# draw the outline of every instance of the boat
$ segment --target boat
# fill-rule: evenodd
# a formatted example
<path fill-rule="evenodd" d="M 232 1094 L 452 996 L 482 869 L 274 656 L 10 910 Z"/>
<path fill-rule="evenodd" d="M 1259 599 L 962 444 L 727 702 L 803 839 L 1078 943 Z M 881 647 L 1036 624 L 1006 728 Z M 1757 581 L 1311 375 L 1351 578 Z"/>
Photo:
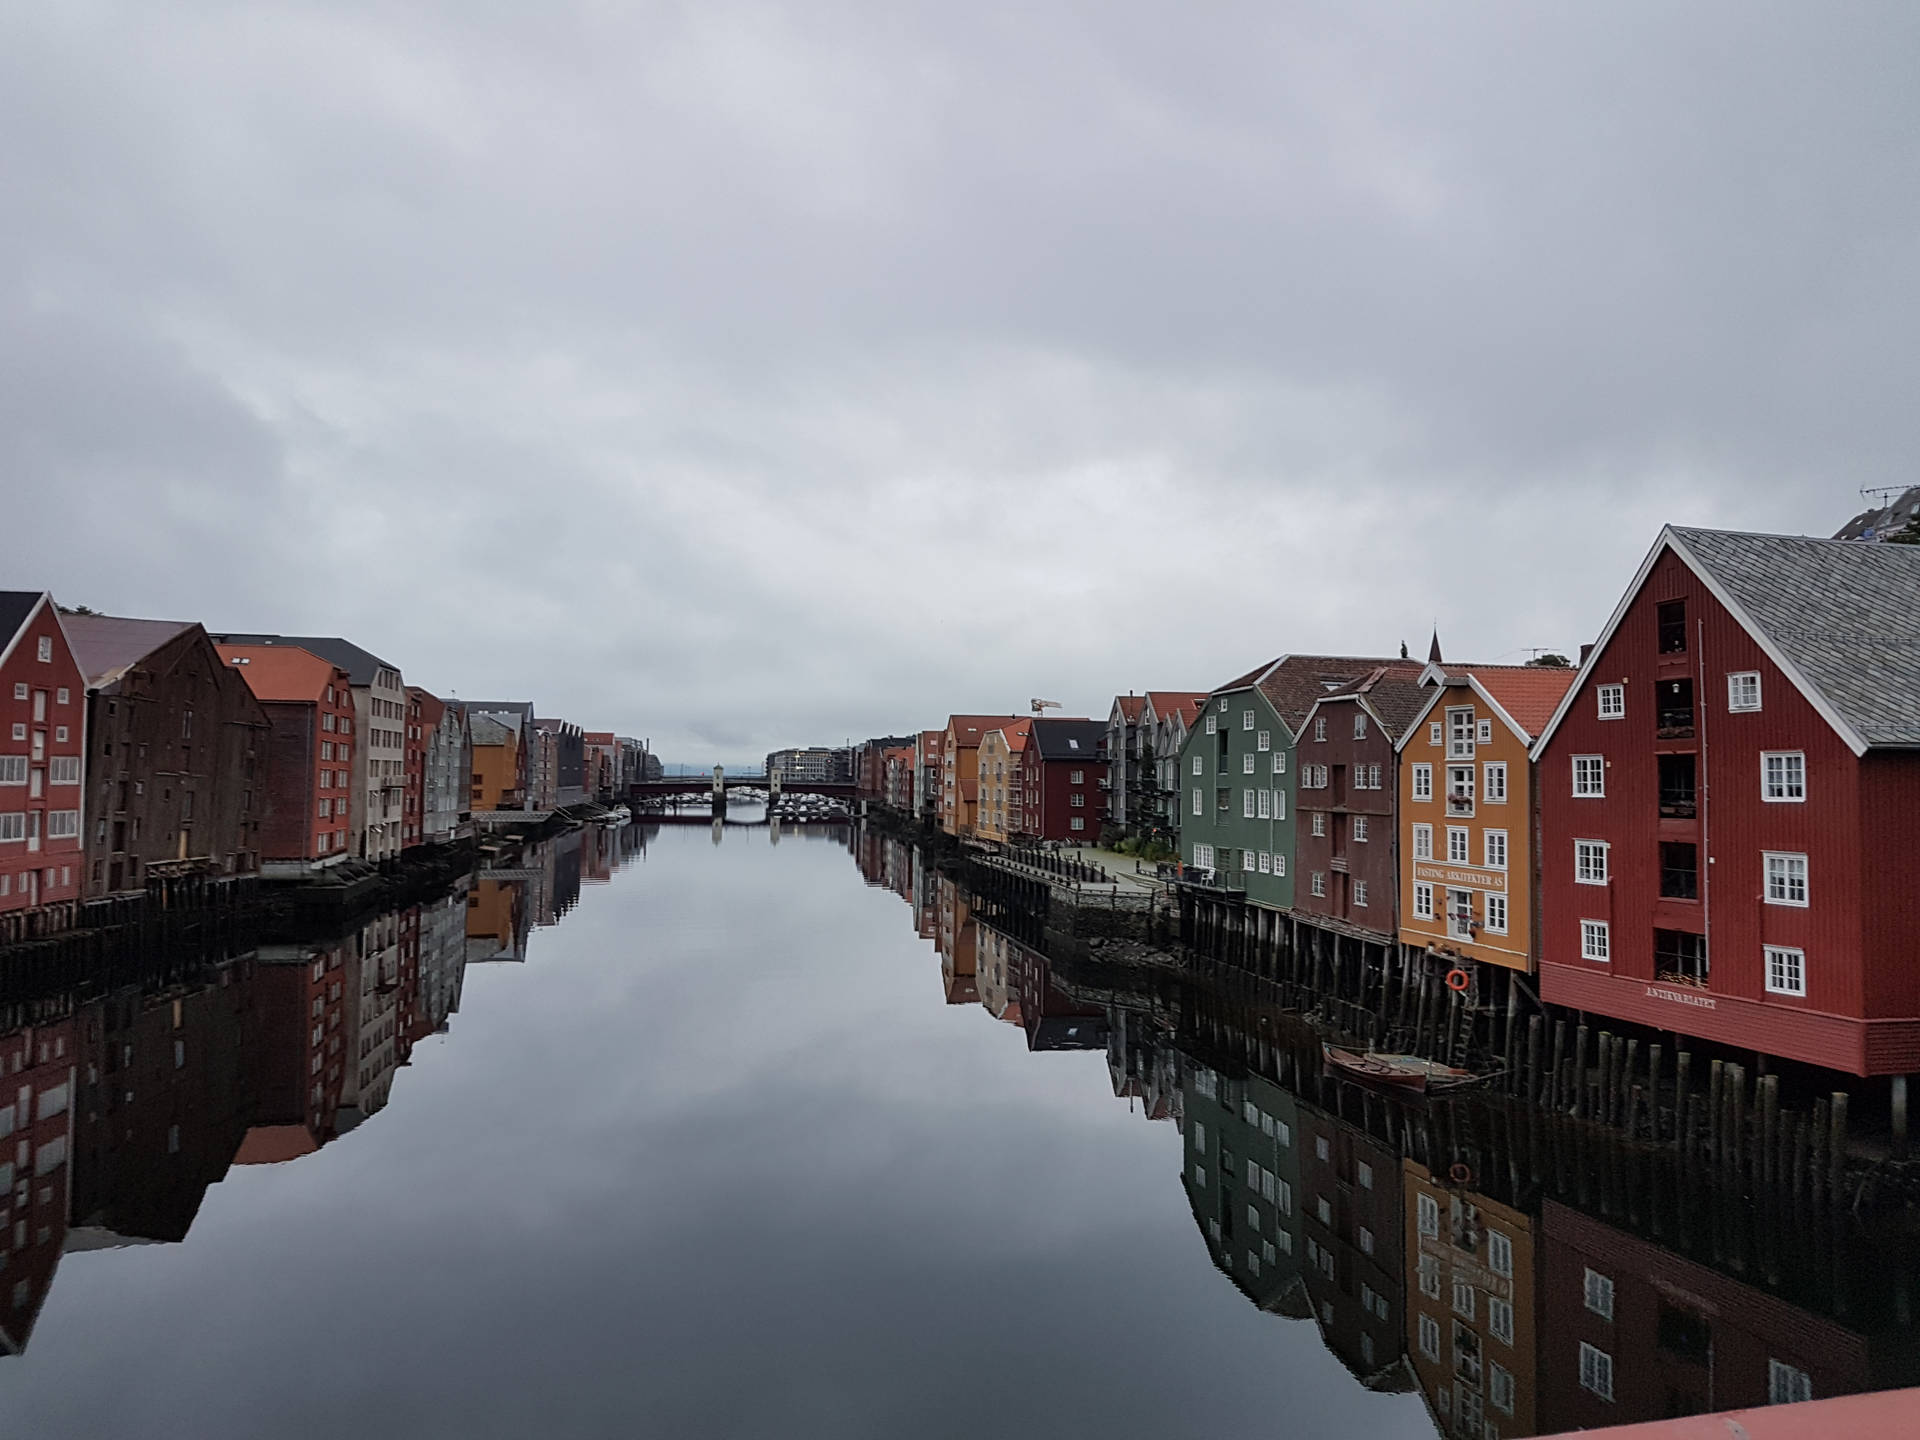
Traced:
<path fill-rule="evenodd" d="M 1418 1093 L 1436 1093 L 1457 1089 L 1475 1082 L 1479 1077 L 1471 1072 L 1413 1055 L 1354 1051 L 1323 1042 L 1323 1059 L 1329 1068 L 1349 1078 L 1365 1083 Z"/>

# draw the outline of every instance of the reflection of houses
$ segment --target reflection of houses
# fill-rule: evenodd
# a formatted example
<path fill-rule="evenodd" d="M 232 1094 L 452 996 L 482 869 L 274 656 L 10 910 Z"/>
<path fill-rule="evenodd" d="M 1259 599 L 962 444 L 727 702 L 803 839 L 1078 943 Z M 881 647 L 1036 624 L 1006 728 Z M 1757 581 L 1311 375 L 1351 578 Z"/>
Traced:
<path fill-rule="evenodd" d="M 343 1133 L 383 1107 L 390 1093 L 393 1076 L 398 1063 L 401 918 L 392 912 L 363 926 L 355 942 L 359 952 L 357 1024 L 349 1034 L 357 1042 L 345 1072 L 337 1126 Z"/>
<path fill-rule="evenodd" d="M 975 923 L 972 927 L 975 941 L 973 958 L 976 996 L 984 1009 L 995 1018 L 1025 1028 L 1017 993 L 1017 944 L 1006 934 Z"/>
<path fill-rule="evenodd" d="M 969 898 L 963 889 L 945 877 L 939 877 L 936 882 L 938 897 L 938 926 L 935 943 L 950 994 L 957 977 L 977 977 L 977 953 L 982 933 L 972 918 Z M 965 998 L 953 1003 L 966 1003 Z"/>
<path fill-rule="evenodd" d="M 1174 1119 L 1178 1124 L 1184 1112 L 1180 1067 L 1177 1052 L 1158 1043 L 1158 1034 L 1145 1014 L 1115 1005 L 1108 1010 L 1108 1067 L 1115 1097 L 1139 1101 L 1145 1118 L 1152 1120 Z"/>
<path fill-rule="evenodd" d="M 466 957 L 466 893 L 464 885 L 449 895 L 420 907 L 419 929 L 420 945 L 419 979 L 420 995 L 416 1010 L 415 1041 L 445 1029 L 450 1016 L 458 1010 Z"/>
<path fill-rule="evenodd" d="M 524 962 L 526 956 L 526 942 L 530 921 L 524 905 L 524 882 L 483 876 L 476 879 L 467 897 L 466 924 L 466 956 L 468 964 L 498 961 Z"/>
<path fill-rule="evenodd" d="M 1260 1308 L 1302 1319 L 1310 1312 L 1303 1277 L 1307 1254 L 1302 1234 L 1298 1147 L 1301 1139 L 1294 1097 L 1264 1078 L 1230 1079 L 1201 1064 L 1189 1064 L 1181 1101 L 1184 1150 L 1183 1184 L 1216 1266 Z"/>
<path fill-rule="evenodd" d="M 263 946 L 258 951 L 254 985 L 259 1027 L 253 1081 L 254 1115 L 234 1163 L 277 1163 L 314 1150 L 333 1137 L 348 1064 L 357 1061 L 354 1016 L 358 993 L 358 958 L 353 940 L 344 938 L 325 943 Z"/>
<path fill-rule="evenodd" d="M 1402 1187 L 1399 1156 L 1369 1135 L 1316 1108 L 1300 1105 L 1300 1192 L 1307 1284 L 1327 1347 L 1370 1388 L 1399 1391 L 1410 1388 L 1411 1380 L 1403 1366 L 1404 1255 L 1400 1244 Z"/>
<path fill-rule="evenodd" d="M 1018 1000 L 1021 1020 L 1030 1050 L 1105 1049 L 1107 1044 L 1106 1008 L 1071 999 L 1054 983 L 1047 957 L 1037 949 L 1012 943 L 1007 949 L 1012 976 L 1012 988 Z"/>
<path fill-rule="evenodd" d="M 1478 1193 L 1442 1184 L 1411 1157 L 1403 1162 L 1405 1253 L 1412 1262 L 1406 1293 L 1409 1355 L 1431 1413 L 1443 1436 L 1480 1440 L 1487 1432 L 1523 1436 L 1536 1434 L 1535 1230 L 1533 1218 Z"/>
<path fill-rule="evenodd" d="M 0 1062 L 8 1077 L 8 1102 L 0 1107 L 0 1137 L 7 1141 L 0 1164 L 0 1343 L 8 1354 L 24 1350 L 57 1268 L 67 1231 L 71 1186 L 77 1029 L 73 1018 L 64 1018 L 49 1024 L 27 1027 L 0 1038 Z"/>
<path fill-rule="evenodd" d="M 1549 1199 L 1541 1215 L 1539 1406 L 1541 1424 L 1556 1430 L 1606 1426 L 1915 1384 L 1917 1351 L 1909 1317 L 1894 1310 L 1887 1338 L 1878 1341 Z M 1858 1277 L 1859 1301 L 1875 1288 L 1873 1277 Z"/>

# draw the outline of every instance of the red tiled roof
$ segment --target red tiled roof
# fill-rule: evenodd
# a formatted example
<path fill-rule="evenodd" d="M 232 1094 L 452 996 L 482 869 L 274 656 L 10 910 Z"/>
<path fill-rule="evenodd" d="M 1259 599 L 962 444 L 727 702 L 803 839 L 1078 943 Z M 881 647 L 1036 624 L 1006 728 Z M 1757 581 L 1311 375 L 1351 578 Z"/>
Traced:
<path fill-rule="evenodd" d="M 318 702 L 340 667 L 305 649 L 288 645 L 243 645 L 221 644 L 216 647 L 224 662 L 238 669 L 259 701 Z"/>
<path fill-rule="evenodd" d="M 1215 693 L 1246 688 L 1257 681 L 1285 657 L 1277 657 L 1268 661 L 1243 675 L 1215 687 Z"/>
<path fill-rule="evenodd" d="M 957 715 L 951 715 L 947 726 L 954 731 L 956 748 L 976 748 L 981 737 L 989 731 L 1002 728 L 1008 721 L 1026 718 L 1011 714 L 1003 715 Z"/>
<path fill-rule="evenodd" d="M 1166 718 L 1176 714 L 1181 715 L 1190 729 L 1206 702 L 1209 692 L 1197 691 L 1173 691 L 1164 690 L 1146 692 L 1157 718 Z"/>
<path fill-rule="evenodd" d="M 1117 696 L 1115 702 L 1121 712 L 1123 719 L 1129 722 L 1137 722 L 1141 717 L 1145 703 L 1145 696 L 1131 694 L 1124 696 Z"/>
<path fill-rule="evenodd" d="M 1537 738 L 1574 682 L 1578 672 L 1574 667 L 1472 666 L 1443 666 L 1450 674 L 1466 670 L 1525 732 L 1528 740 Z"/>

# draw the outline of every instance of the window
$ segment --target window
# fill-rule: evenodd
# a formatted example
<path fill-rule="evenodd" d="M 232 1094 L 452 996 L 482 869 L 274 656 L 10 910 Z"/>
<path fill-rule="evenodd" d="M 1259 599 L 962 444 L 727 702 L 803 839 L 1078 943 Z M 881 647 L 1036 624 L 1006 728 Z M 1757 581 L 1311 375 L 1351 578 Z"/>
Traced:
<path fill-rule="evenodd" d="M 1365 843 L 1368 839 L 1368 817 L 1363 815 L 1354 815 L 1351 822 L 1351 839 L 1357 843 Z"/>
<path fill-rule="evenodd" d="M 1489 893 L 1484 898 L 1486 921 L 1486 928 L 1490 933 L 1504 934 L 1508 933 L 1508 902 L 1505 894 Z"/>
<path fill-rule="evenodd" d="M 1214 735 L 1217 731 L 1217 716 L 1210 715 L 1206 717 L 1205 729 L 1205 733 L 1209 735 Z"/>
<path fill-rule="evenodd" d="M 1809 905 L 1808 860 L 1805 854 L 1764 852 L 1766 883 L 1765 899 L 1768 904 L 1804 907 Z"/>
<path fill-rule="evenodd" d="M 1606 922 L 1593 920 L 1581 920 L 1581 954 L 1583 959 L 1608 963 L 1610 957 L 1610 944 L 1609 927 Z"/>
<path fill-rule="evenodd" d="M 1365 1226 L 1359 1226 L 1357 1232 L 1357 1242 L 1362 1253 L 1371 1256 L 1375 1254 L 1375 1238 L 1373 1232 Z"/>
<path fill-rule="evenodd" d="M 1487 762 L 1483 764 L 1484 798 L 1489 804 L 1505 804 L 1508 799 L 1507 770 L 1506 762 Z"/>
<path fill-rule="evenodd" d="M 52 639 L 47 636 L 38 637 L 37 646 L 37 660 L 44 663 L 52 661 Z"/>
<path fill-rule="evenodd" d="M 8 812 L 0 814 L 0 842 L 16 842 L 25 840 L 25 812 Z"/>
<path fill-rule="evenodd" d="M 1489 830 L 1483 833 L 1484 864 L 1488 869 L 1505 870 L 1508 866 L 1508 833 L 1503 830 Z"/>
<path fill-rule="evenodd" d="M 1487 1400 L 1494 1408 L 1510 1416 L 1514 1412 L 1515 1390 L 1514 1379 L 1511 1373 L 1498 1364 L 1489 1362 Z"/>
<path fill-rule="evenodd" d="M 28 758 L 24 755 L 0 755 L 0 785 L 26 785 L 28 781 Z"/>
<path fill-rule="evenodd" d="M 1287 872 L 1286 854 L 1277 852 L 1272 856 L 1272 873 L 1276 876 L 1285 876 Z"/>
<path fill-rule="evenodd" d="M 1070 795 L 1070 808 L 1084 808 L 1085 804 L 1085 793 L 1075 792 Z M 1004 792 L 1000 798 L 1004 799 Z"/>
<path fill-rule="evenodd" d="M 1366 881 L 1355 881 L 1352 888 L 1353 892 L 1353 904 L 1357 907 L 1366 907 L 1368 903 L 1368 885 Z"/>
<path fill-rule="evenodd" d="M 1431 1194 L 1423 1192 L 1417 1195 L 1417 1221 L 1419 1234 L 1431 1238 L 1437 1238 L 1440 1233 L 1440 1214 L 1437 1199 Z"/>
<path fill-rule="evenodd" d="M 1465 827 L 1449 826 L 1447 830 L 1447 851 L 1449 864 L 1470 864 L 1470 831 Z"/>
<path fill-rule="evenodd" d="M 1429 1299 L 1438 1300 L 1440 1296 L 1440 1284 L 1439 1261 L 1435 1255 L 1420 1255 L 1418 1262 L 1418 1287 L 1422 1295 Z"/>
<path fill-rule="evenodd" d="M 1597 716 L 1603 720 L 1624 718 L 1625 711 L 1624 696 L 1624 684 L 1604 684 L 1597 687 Z"/>
<path fill-rule="evenodd" d="M 1353 738 L 1357 740 L 1364 740 L 1367 735 L 1367 715 L 1363 712 L 1359 712 L 1354 715 L 1353 726 Z"/>
<path fill-rule="evenodd" d="M 1581 884 L 1604 885 L 1608 883 L 1608 843 L 1591 840 L 1576 840 L 1576 881 Z"/>
<path fill-rule="evenodd" d="M 1606 1320 L 1612 1321 L 1614 1313 L 1614 1285 L 1609 1277 L 1587 1268 L 1584 1275 L 1584 1298 L 1586 1309 Z"/>
<path fill-rule="evenodd" d="M 1203 774 L 1203 760 L 1201 754 L 1195 753 L 1192 758 L 1191 763 L 1191 773 L 1195 776 L 1199 776 Z"/>
<path fill-rule="evenodd" d="M 1367 766 L 1367 788 L 1377 790 L 1382 789 L 1382 770 L 1380 764 L 1372 763 Z"/>
<path fill-rule="evenodd" d="M 1439 721 L 1430 722 L 1428 729 L 1428 742 L 1430 746 L 1437 747 L 1443 744 L 1442 725 Z"/>
<path fill-rule="evenodd" d="M 1255 791 L 1249 788 L 1242 790 L 1242 818 L 1256 818 L 1256 798 Z"/>
<path fill-rule="evenodd" d="M 1330 1202 L 1324 1197 L 1317 1197 L 1316 1202 L 1316 1215 L 1321 1224 L 1331 1226 L 1332 1221 Z"/>
<path fill-rule="evenodd" d="M 1447 758 L 1452 759 L 1472 759 L 1475 753 L 1475 736 L 1476 730 L 1473 711 L 1469 708 L 1450 708 L 1446 715 L 1447 735 Z"/>
<path fill-rule="evenodd" d="M 1471 1283 L 1456 1277 L 1452 1283 L 1452 1308 L 1453 1312 L 1470 1321 L 1475 1318 L 1476 1309 L 1474 1288 Z"/>
<path fill-rule="evenodd" d="M 1509 1237 L 1500 1232 L 1489 1230 L 1487 1234 L 1488 1242 L 1487 1255 L 1488 1265 L 1495 1275 L 1512 1279 L 1513 1271 L 1512 1246 Z"/>
<path fill-rule="evenodd" d="M 1257 819 L 1270 819 L 1272 810 L 1272 792 L 1263 789 L 1256 792 L 1257 804 Z"/>
<path fill-rule="evenodd" d="M 1813 1395 L 1810 1377 L 1807 1372 L 1777 1359 L 1769 1358 L 1769 1404 L 1798 1403 L 1811 1400 Z"/>
<path fill-rule="evenodd" d="M 1509 1346 L 1513 1345 L 1513 1314 L 1511 1302 L 1500 1298 L 1490 1296 L 1488 1307 L 1488 1332 L 1496 1339 Z"/>
<path fill-rule="evenodd" d="M 26 701 L 29 697 L 29 684 L 23 681 L 15 683 L 13 694 L 15 701 Z"/>
<path fill-rule="evenodd" d="M 1806 800 L 1805 761 L 1804 752 L 1762 752 L 1763 800 L 1778 803 L 1798 803 Z"/>
<path fill-rule="evenodd" d="M 17 722 L 12 725 L 11 732 L 11 738 L 16 741 L 24 741 L 27 737 L 27 725 Z"/>
<path fill-rule="evenodd" d="M 1257 742 L 1257 748 L 1259 752 L 1268 752 L 1271 748 L 1271 731 L 1261 729 L 1258 733 Z"/>
<path fill-rule="evenodd" d="M 1310 889 L 1313 895 L 1317 897 L 1324 897 L 1326 893 L 1326 887 L 1325 872 L 1317 872 L 1312 873 Z"/>
<path fill-rule="evenodd" d="M 1255 869 L 1256 859 L 1256 853 L 1249 849 L 1242 849 L 1241 854 L 1241 867 L 1243 871 L 1251 871 Z"/>
<path fill-rule="evenodd" d="M 1758 711 L 1762 708 L 1761 701 L 1760 674 L 1754 671 L 1729 673 L 1728 678 L 1728 709 L 1733 712 Z"/>
<path fill-rule="evenodd" d="M 1272 755 L 1271 772 L 1276 775 L 1285 774 L 1287 769 L 1285 752 L 1277 751 Z"/>
<path fill-rule="evenodd" d="M 1192 814 L 1197 817 L 1204 815 L 1204 792 L 1200 789 L 1194 789 L 1191 793 L 1191 804 Z"/>
<path fill-rule="evenodd" d="M 1421 919 L 1434 919 L 1434 886 L 1427 882 L 1416 882 L 1414 886 L 1413 903 L 1414 917 Z"/>
<path fill-rule="evenodd" d="M 1250 752 L 1242 756 L 1242 774 L 1251 775 L 1255 773 L 1256 763 L 1256 755 Z"/>
<path fill-rule="evenodd" d="M 1417 860 L 1431 860 L 1433 856 L 1433 826 L 1429 823 L 1416 823 L 1412 828 L 1413 850 L 1413 858 Z"/>
<path fill-rule="evenodd" d="M 1214 866 L 1214 851 L 1212 845 L 1202 844 L 1196 844 L 1193 849 L 1193 863 L 1197 868 L 1211 870 Z"/>
<path fill-rule="evenodd" d="M 1612 1401 L 1614 1397 L 1612 1360 L 1610 1355 L 1585 1342 L 1581 1342 L 1579 1354 L 1580 1385 L 1604 1400 Z"/>
<path fill-rule="evenodd" d="M 1662 602 L 1656 607 L 1658 648 L 1661 654 L 1683 653 L 1687 650 L 1686 617 L 1686 604 L 1684 599 Z"/>
<path fill-rule="evenodd" d="M 1797 948 L 1768 945 L 1764 947 L 1767 992 L 1800 996 L 1806 995 L 1804 950 Z"/>
<path fill-rule="evenodd" d="M 1258 872 L 1265 874 L 1271 872 L 1271 852 L 1261 851 L 1258 855 Z"/>
<path fill-rule="evenodd" d="M 1356 1181 L 1361 1188 L 1368 1189 L 1373 1188 L 1373 1172 L 1370 1164 L 1363 1162 L 1357 1162 L 1356 1171 Z"/>
<path fill-rule="evenodd" d="M 1081 817 L 1073 817 L 1070 822 L 1070 831 L 1079 832 L 1085 830 L 1085 820 Z"/>
<path fill-rule="evenodd" d="M 1412 766 L 1412 784 L 1411 791 L 1412 799 L 1416 801 L 1431 801 L 1433 792 L 1433 766 L 1429 763 L 1417 763 Z"/>
<path fill-rule="evenodd" d="M 1430 1315 L 1423 1313 L 1419 1316 L 1418 1333 L 1418 1342 L 1422 1354 L 1431 1361 L 1437 1362 L 1440 1358 L 1440 1330 L 1437 1321 Z"/>
<path fill-rule="evenodd" d="M 1471 815 L 1474 811 L 1474 766 L 1469 765 L 1449 765 L 1447 772 L 1447 813 Z"/>
<path fill-rule="evenodd" d="M 69 705 L 71 698 L 70 689 L 67 687 L 59 687 L 56 692 L 56 703 L 62 706 Z"/>
<path fill-rule="evenodd" d="M 1084 771 L 1078 770 L 1070 771 L 1069 780 L 1071 784 L 1078 785 L 1084 783 Z"/>
<path fill-rule="evenodd" d="M 1316 717 L 1314 724 L 1314 741 L 1323 743 L 1327 738 L 1327 722 L 1325 717 Z"/>
<path fill-rule="evenodd" d="M 1280 789 L 1275 789 L 1271 792 L 1272 800 L 1272 819 L 1283 820 L 1287 819 L 1286 792 Z"/>
<path fill-rule="evenodd" d="M 1604 757 L 1596 755 L 1575 755 L 1573 759 L 1573 795 L 1580 798 L 1604 798 Z"/>

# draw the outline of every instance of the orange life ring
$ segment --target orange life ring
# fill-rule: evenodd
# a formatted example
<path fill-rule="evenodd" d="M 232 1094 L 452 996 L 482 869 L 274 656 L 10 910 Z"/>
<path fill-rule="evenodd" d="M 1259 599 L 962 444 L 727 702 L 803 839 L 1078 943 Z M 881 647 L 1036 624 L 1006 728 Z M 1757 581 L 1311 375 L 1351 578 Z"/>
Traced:
<path fill-rule="evenodd" d="M 1471 986 L 1471 977 L 1468 972 L 1461 968 L 1456 967 L 1448 972 L 1445 981 L 1448 987 L 1458 992 L 1463 992 Z"/>
<path fill-rule="evenodd" d="M 1454 1185 L 1465 1186 L 1472 1182 L 1472 1173 L 1469 1167 L 1463 1162 L 1456 1162 L 1450 1167 L 1449 1176 Z"/>

